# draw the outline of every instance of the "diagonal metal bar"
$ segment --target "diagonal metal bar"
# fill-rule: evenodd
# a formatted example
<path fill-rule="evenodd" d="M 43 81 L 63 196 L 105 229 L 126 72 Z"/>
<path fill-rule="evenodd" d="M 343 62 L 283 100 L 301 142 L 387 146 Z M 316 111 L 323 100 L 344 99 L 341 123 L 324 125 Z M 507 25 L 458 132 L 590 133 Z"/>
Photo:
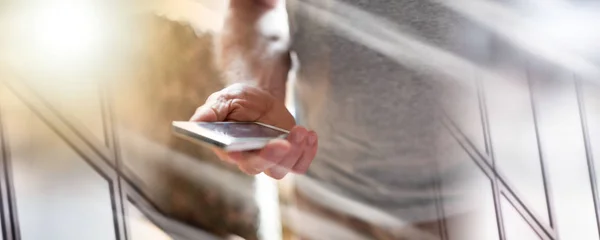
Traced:
<path fill-rule="evenodd" d="M 57 114 L 57 112 L 50 108 L 48 106 L 44 100 L 40 98 L 25 85 L 13 80 L 4 79 L 3 84 L 53 131 L 82 158 L 91 168 L 108 182 L 111 206 L 113 210 L 112 215 L 115 220 L 119 218 L 117 210 L 119 193 L 116 182 L 117 174 L 113 167 L 109 164 L 110 160 L 104 158 L 94 146 L 90 146 L 88 141 L 81 136 L 81 133 L 75 132 L 73 127 L 64 121 L 64 117 Z M 116 239 L 120 240 L 119 231 L 115 222 L 115 229 Z M 15 219 L 14 224 L 19 223 Z"/>
<path fill-rule="evenodd" d="M 94 135 L 92 132 L 78 122 L 71 120 L 76 118 L 67 115 L 57 109 L 38 92 L 18 76 L 13 75 L 4 78 L 3 81 L 6 87 L 12 91 L 16 95 L 34 111 L 45 119 L 58 124 L 52 125 L 56 127 L 60 127 L 61 132 L 63 132 L 76 135 L 80 140 L 85 142 L 97 155 L 100 155 L 101 159 L 107 163 L 110 167 L 114 168 L 114 159 L 104 143 L 95 137 L 89 137 Z"/>
<path fill-rule="evenodd" d="M 111 152 L 106 149 L 101 142 L 96 139 L 86 138 L 93 134 L 77 124 L 72 125 L 71 121 L 67 121 L 68 118 L 50 106 L 45 100 L 35 93 L 32 89 L 18 81 L 6 78 L 0 79 L 1 84 L 2 83 L 18 97 L 36 114 L 47 124 L 57 132 L 61 138 L 73 146 L 75 150 L 80 151 L 85 156 L 90 156 L 94 160 L 91 164 L 105 172 L 113 172 L 112 177 L 117 172 L 113 163 L 116 162 Z M 128 183 L 135 185 L 133 180 L 129 178 L 129 174 L 123 174 L 122 178 Z M 123 173 L 123 168 L 120 172 Z"/>
<path fill-rule="evenodd" d="M 113 113 L 112 102 L 110 97 L 108 84 L 101 84 L 100 89 L 100 94 L 102 109 L 102 115 L 104 127 L 104 133 L 107 146 L 111 152 L 114 161 L 113 161 L 117 175 L 114 183 L 116 186 L 116 195 L 118 196 L 115 200 L 115 208 L 114 221 L 118 239 L 126 240 L 130 238 L 128 232 L 128 228 L 126 219 L 125 202 L 124 204 L 126 193 L 123 187 L 122 170 L 123 166 L 121 160 L 119 144 L 117 133 L 115 129 L 115 121 Z"/>
<path fill-rule="evenodd" d="M 434 184 L 435 198 L 435 203 L 436 211 L 440 219 L 444 219 L 446 215 L 444 207 L 443 192 L 442 182 L 441 180 L 437 180 L 432 184 Z M 438 226 L 439 234 L 441 238 L 441 240 L 448 240 L 450 239 L 448 233 L 447 225 L 447 221 L 443 220 L 439 220 L 441 221 L 438 221 Z M 437 168 L 435 170 L 438 174 L 439 176 L 440 172 L 439 164 L 436 164 L 435 168 Z"/>
<path fill-rule="evenodd" d="M 490 158 L 492 165 L 493 169 L 497 169 L 497 166 L 492 142 L 488 116 L 489 116 L 487 106 L 484 88 L 481 78 L 476 80 L 477 95 L 479 107 L 485 142 L 485 146 L 487 154 Z M 506 236 L 504 226 L 504 221 L 502 213 L 502 207 L 500 199 L 500 193 L 498 181 L 496 177 L 491 177 L 492 186 L 492 190 L 494 202 L 494 207 L 496 212 L 496 216 L 499 238 L 501 240 L 506 240 Z"/>
<path fill-rule="evenodd" d="M 114 125 L 114 116 L 110 116 L 105 120 L 105 124 L 110 127 L 110 132 L 104 132 L 111 138 L 107 144 L 113 152 L 107 150 L 105 145 L 95 139 L 91 139 L 86 136 L 94 136 L 75 123 L 70 122 L 67 117 L 63 116 L 60 112 L 56 110 L 27 85 L 13 79 L 3 78 L 0 81 L 9 90 L 14 94 L 60 137 L 63 140 L 87 162 L 96 172 L 109 181 L 111 198 L 115 215 L 120 213 L 124 228 L 121 232 L 117 232 L 117 239 L 128 239 L 125 201 L 132 200 L 132 203 L 148 211 L 155 212 L 154 217 L 150 220 L 163 227 L 163 222 L 171 221 L 166 216 L 162 216 L 156 212 L 158 208 L 143 191 L 136 186 L 135 182 L 131 179 L 132 172 L 120 164 L 118 142 L 118 137 Z M 16 218 L 16 206 L 14 206 L 14 211 L 12 217 L 13 228 L 17 227 L 13 234 L 14 238 L 3 238 L 19 240 L 18 229 L 18 221 Z M 188 232 L 201 233 L 199 236 L 213 237 L 213 236 L 199 229 L 186 230 Z M 111 111 L 110 102 L 105 102 L 105 111 Z M 166 228 L 178 230 L 179 226 L 171 226 L 172 224 Z M 121 200 L 121 206 L 115 204 L 117 197 Z M 1 138 L 0 134 L 0 143 L 5 143 L 6 139 Z M 104 92 L 104 97 L 107 97 L 108 92 Z M 4 219 L 4 215 L 0 216 Z"/>
<path fill-rule="evenodd" d="M 73 126 L 70 126 L 68 122 L 64 121 L 65 118 L 48 106 L 48 104 L 27 86 L 20 81 L 5 78 L 2 82 L 5 86 L 35 114 L 55 132 L 62 139 L 89 163 L 91 167 L 108 180 L 115 178 L 114 168 L 109 164 L 109 156 L 100 153 L 105 151 L 98 151 L 95 144 L 90 144 L 91 140 L 82 137 L 82 133 L 77 131 Z"/>
<path fill-rule="evenodd" d="M 547 236 L 548 239 L 557 239 L 556 231 L 538 219 L 541 219 L 533 213 L 527 205 L 521 200 L 520 196 L 508 182 L 503 175 L 494 169 L 488 156 L 480 152 L 475 146 L 456 125 L 450 118 L 448 115 L 443 115 L 442 121 L 446 127 L 461 146 L 471 157 L 477 166 L 490 178 L 496 178 L 499 180 L 499 184 L 504 193 L 508 196 L 507 200 L 511 201 L 511 203 L 518 207 L 516 209 L 533 228 L 539 235 Z"/>
<path fill-rule="evenodd" d="M 581 122 L 583 138 L 585 146 L 587 164 L 588 164 L 589 175 L 595 210 L 597 229 L 600 235 L 600 201 L 598 193 L 597 178 L 595 170 L 595 165 L 593 153 L 589 132 L 589 127 L 587 119 L 587 115 L 586 106 L 582 89 L 582 84 L 579 79 L 575 79 L 575 86 L 579 111 Z"/>
<path fill-rule="evenodd" d="M 533 114 L 533 118 L 536 137 L 536 142 L 538 149 L 538 154 L 540 162 L 540 166 L 542 171 L 542 177 L 544 185 L 544 193 L 546 198 L 547 208 L 550 225 L 558 236 L 558 230 L 556 222 L 556 218 L 554 208 L 554 203 L 551 184 L 549 178 L 549 173 L 548 169 L 542 149 L 542 143 L 540 135 L 540 131 L 538 122 L 539 120 L 537 107 L 535 103 L 535 94 L 533 88 L 534 88 L 531 75 L 531 67 L 528 62 L 526 71 L 527 77 L 527 85 L 528 89 L 531 108 Z"/>
<path fill-rule="evenodd" d="M 515 204 L 518 201 L 512 196 L 505 193 L 507 192 L 505 189 L 501 190 L 501 194 L 508 202 L 517 212 L 523 219 L 527 219 L 529 217 L 527 216 L 522 214 L 520 214 L 526 210 L 523 210 L 521 205 Z M 528 221 L 526 221 L 529 226 L 533 229 L 535 233 L 540 239 L 545 240 L 552 240 L 551 236 L 544 235 L 543 232 L 538 229 Z"/>
<path fill-rule="evenodd" d="M 57 111 L 28 86 L 20 81 L 4 78 L 1 82 L 29 108 L 63 140 L 75 151 L 101 176 L 109 182 L 110 194 L 112 207 L 114 211 L 113 216 L 115 220 L 117 239 L 125 239 L 125 230 L 121 227 L 124 220 L 123 216 L 124 210 L 122 203 L 119 199 L 122 199 L 123 191 L 119 184 L 120 180 L 131 183 L 127 176 L 118 171 L 113 163 L 115 163 L 115 156 L 110 153 L 102 143 L 100 143 L 95 139 L 91 139 L 86 136 L 93 136 L 81 127 L 71 125 L 72 123 L 67 118 Z M 148 199 L 143 193 L 138 193 L 138 195 Z"/>
<path fill-rule="evenodd" d="M 522 204 L 518 203 L 521 201 L 514 195 L 508 193 L 511 192 L 504 186 L 500 186 L 500 190 L 501 196 L 503 196 L 506 200 L 517 212 L 525 221 L 533 230 L 541 239 L 546 240 L 554 240 L 558 239 L 558 235 L 554 237 L 545 234 L 544 230 L 538 226 L 534 224 L 535 219 L 532 219 L 530 215 L 524 214 L 528 211 Z"/>
<path fill-rule="evenodd" d="M 20 239 L 20 233 L 14 188 L 12 172 L 12 165 L 8 140 L 5 131 L 3 119 L 3 111 L 0 103 L 0 162 L 1 163 L 0 170 L 1 170 L 0 177 L 0 195 L 2 200 L 0 210 L 1 208 L 2 220 L 2 239 L 12 240 L 16 240 Z M 0 95 L 4 90 L 0 84 Z"/>

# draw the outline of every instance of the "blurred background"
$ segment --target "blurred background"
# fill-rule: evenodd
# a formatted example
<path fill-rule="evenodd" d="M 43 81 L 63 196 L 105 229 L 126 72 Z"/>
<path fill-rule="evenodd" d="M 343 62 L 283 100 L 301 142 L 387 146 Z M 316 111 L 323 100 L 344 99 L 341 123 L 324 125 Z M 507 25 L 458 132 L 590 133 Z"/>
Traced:
<path fill-rule="evenodd" d="M 220 74 L 212 62 L 213 36 L 218 33 L 227 1 L 217 0 L 46 0 L 0 1 L 0 209 L 1 239 L 120 240 L 217 239 L 236 235 L 246 239 L 282 240 L 288 231 L 316 231 L 282 219 L 289 189 L 284 182 L 276 183 L 262 176 L 250 177 L 239 173 L 235 167 L 218 162 L 211 152 L 170 135 L 170 121 L 187 120 L 209 94 L 223 87 Z M 462 151 L 454 153 L 473 160 L 472 166 L 486 184 L 472 185 L 480 194 L 473 200 L 488 207 L 473 229 L 482 232 L 483 239 L 600 239 L 600 205 L 597 175 L 600 171 L 600 36 L 598 7 L 584 1 L 444 1 L 438 1 L 486 30 L 473 32 L 464 48 L 486 42 L 487 53 L 472 52 L 473 60 L 498 73 L 495 78 L 455 69 L 473 89 L 463 100 L 470 107 L 454 117 L 468 123 L 450 128 Z M 460 240 L 459 234 L 449 233 L 446 238 Z"/>
<path fill-rule="evenodd" d="M 221 88 L 220 76 L 212 64 L 212 37 L 220 19 L 219 12 L 226 2 L 154 1 L 52 0 L 48 1 L 12 1 L 0 3 L 0 96 L 2 159 L 2 239 L 170 239 L 164 229 L 155 227 L 157 219 L 147 220 L 151 210 L 176 217 L 180 225 L 195 226 L 190 231 L 205 231 L 185 236 L 191 239 L 214 239 L 234 234 L 249 239 L 257 239 L 258 213 L 255 197 L 254 179 L 239 173 L 236 168 L 219 163 L 209 151 L 171 136 L 171 121 L 188 119 L 209 94 Z"/>

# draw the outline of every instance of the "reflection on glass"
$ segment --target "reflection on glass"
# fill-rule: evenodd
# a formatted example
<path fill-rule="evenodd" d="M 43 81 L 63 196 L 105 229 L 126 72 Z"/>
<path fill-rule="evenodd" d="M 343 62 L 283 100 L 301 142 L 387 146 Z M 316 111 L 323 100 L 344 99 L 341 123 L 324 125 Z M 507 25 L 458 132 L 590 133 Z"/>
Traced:
<path fill-rule="evenodd" d="M 445 94 L 441 99 L 453 99 L 450 101 L 442 101 L 441 103 L 445 111 L 449 116 L 457 125 L 460 130 L 464 133 L 480 152 L 485 152 L 485 143 L 478 96 L 478 90 L 476 84 L 476 79 L 475 76 L 470 79 L 464 79 L 465 85 L 457 88 L 454 84 L 446 84 L 442 93 Z"/>
<path fill-rule="evenodd" d="M 126 219 L 130 232 L 130 240 L 172 240 L 169 236 L 147 219 L 134 204 L 127 200 L 126 213 Z"/>
<path fill-rule="evenodd" d="M 600 174 L 600 85 L 596 85 L 588 83 L 583 85 L 582 92 L 585 105 L 588 128 L 593 159 L 595 164 L 595 170 L 597 181 Z"/>
<path fill-rule="evenodd" d="M 503 195 L 501 198 L 501 205 L 504 224 L 505 234 L 507 240 L 532 240 L 541 239 L 530 226 L 521 216 Z"/>
<path fill-rule="evenodd" d="M 110 196 L 109 183 L 88 165 L 84 160 L 23 104 L 18 99 L 4 90 L 1 95 L 2 113 L 11 156 L 16 201 L 20 231 L 23 240 L 53 239 L 68 240 L 106 240 L 115 239 L 115 234 Z"/>
<path fill-rule="evenodd" d="M 62 114 L 70 118 L 70 120 L 83 127 L 93 135 L 88 138 L 97 140 L 103 144 L 106 144 L 102 111 L 102 105 L 100 97 L 100 89 L 96 83 L 81 80 L 89 77 L 84 76 L 75 76 L 71 79 L 67 77 L 58 79 L 51 79 L 44 81 L 35 81 L 31 84 L 43 97 L 47 101 Z"/>
<path fill-rule="evenodd" d="M 485 79 L 484 86 L 488 110 L 491 144 L 497 167 L 521 198 L 543 222 L 549 224 L 549 216 L 542 169 L 539 153 L 534 117 L 531 101 L 529 85 L 527 79 L 526 70 L 521 63 L 525 61 L 515 57 L 516 53 L 511 54 L 509 46 L 499 45 L 497 58 L 494 66 L 501 75 L 501 79 Z"/>
<path fill-rule="evenodd" d="M 560 239 L 599 239 L 596 219 L 583 135 L 573 75 L 569 73 L 554 71 L 548 67 L 536 71 L 534 89 L 538 115 L 538 121 L 540 132 L 541 147 L 548 170 L 549 182 L 553 200 L 557 226 Z"/>
<path fill-rule="evenodd" d="M 448 135 L 445 134 L 445 139 L 451 140 L 449 146 L 443 150 L 446 156 L 452 159 L 461 159 L 465 161 L 460 166 L 460 179 L 454 178 L 456 177 L 443 179 L 441 188 L 445 195 L 453 192 L 459 194 L 457 198 L 447 198 L 443 200 L 444 210 L 447 215 L 455 212 L 456 208 L 461 208 L 467 205 L 468 213 L 450 217 L 454 220 L 447 221 L 447 229 L 450 240 L 481 240 L 479 239 L 494 240 L 499 239 L 495 208 L 491 182 L 481 169 L 477 167 L 471 158 L 460 145 Z"/>

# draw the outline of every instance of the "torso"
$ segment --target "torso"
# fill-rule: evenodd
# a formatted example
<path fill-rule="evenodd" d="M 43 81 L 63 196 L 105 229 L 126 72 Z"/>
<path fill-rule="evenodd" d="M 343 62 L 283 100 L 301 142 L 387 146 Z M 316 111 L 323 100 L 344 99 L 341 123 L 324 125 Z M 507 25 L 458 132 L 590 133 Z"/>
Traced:
<path fill-rule="evenodd" d="M 437 194 L 433 183 L 439 180 L 441 150 L 452 144 L 439 121 L 441 113 L 440 102 L 459 102 L 457 96 L 463 94 L 463 88 L 432 69 L 418 69 L 362 44 L 361 40 L 320 21 L 320 15 L 312 7 L 327 6 L 334 9 L 341 7 L 332 1 L 306 1 L 292 1 L 292 15 L 295 35 L 293 49 L 298 55 L 301 65 L 295 92 L 299 123 L 317 131 L 320 137 L 320 146 L 318 155 L 310 169 L 308 176 L 340 195 L 371 205 L 395 214 L 404 219 L 418 221 L 436 218 L 435 203 Z M 409 27 L 417 38 L 425 39 L 431 46 L 461 55 L 466 45 L 462 37 L 466 23 L 450 11 L 428 1 L 416 0 L 391 1 L 387 0 L 348 0 L 340 1 L 399 25 Z M 449 159 L 452 164 L 442 163 L 446 167 L 440 171 L 460 171 L 461 164 L 468 159 Z M 454 105 L 449 111 L 460 109 L 460 105 Z M 330 18 L 331 23 L 340 19 Z M 350 13 L 340 15 L 352 17 Z M 361 25 L 355 28 L 361 31 Z"/>

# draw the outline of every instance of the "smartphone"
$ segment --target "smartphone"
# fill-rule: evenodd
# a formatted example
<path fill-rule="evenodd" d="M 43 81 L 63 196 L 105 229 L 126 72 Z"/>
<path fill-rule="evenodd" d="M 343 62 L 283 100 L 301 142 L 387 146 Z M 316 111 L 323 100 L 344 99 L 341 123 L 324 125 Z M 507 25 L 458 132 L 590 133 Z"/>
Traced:
<path fill-rule="evenodd" d="M 289 131 L 265 124 L 256 122 L 188 122 L 176 121 L 172 123 L 174 133 L 179 136 L 199 143 L 206 144 L 222 149 L 228 152 L 233 152 L 257 150 L 264 148 L 269 141 L 276 139 L 281 139 L 287 137 Z"/>

